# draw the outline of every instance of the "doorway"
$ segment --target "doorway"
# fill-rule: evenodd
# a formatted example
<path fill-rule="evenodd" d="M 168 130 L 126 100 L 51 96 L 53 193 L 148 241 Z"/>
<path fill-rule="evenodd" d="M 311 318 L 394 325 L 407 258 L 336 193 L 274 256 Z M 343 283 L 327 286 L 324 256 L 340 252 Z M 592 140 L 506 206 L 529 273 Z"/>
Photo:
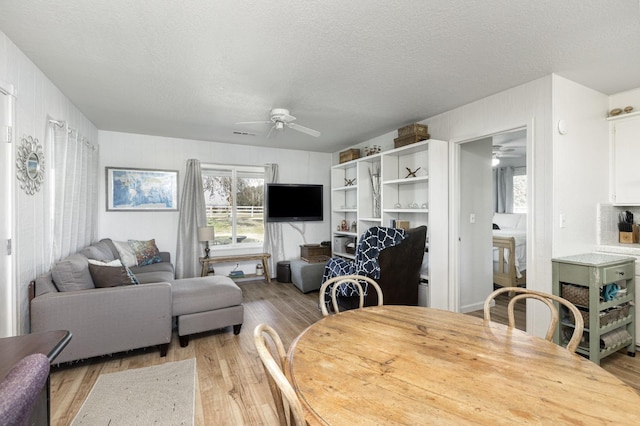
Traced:
<path fill-rule="evenodd" d="M 495 196 L 494 171 L 497 166 L 509 170 L 511 182 L 508 212 L 523 213 L 524 247 L 520 249 L 524 259 L 522 267 L 526 268 L 527 224 L 527 189 L 530 185 L 531 177 L 527 170 L 527 128 L 519 128 L 455 143 L 453 147 L 453 164 L 454 168 L 452 205 L 455 248 L 454 258 L 456 262 L 452 270 L 454 291 L 459 312 L 470 312 L 481 310 L 486 297 L 493 289 L 493 278 L 495 256 L 493 246 L 493 234 L 492 227 L 494 214 L 497 210 Z"/>
<path fill-rule="evenodd" d="M 12 268 L 11 240 L 13 217 L 13 193 L 11 184 L 14 167 L 12 159 L 13 125 L 12 119 L 13 115 L 13 99 L 10 88 L 5 88 L 0 82 L 0 127 L 1 131 L 0 152 L 0 305 L 0 337 L 12 336 L 17 332 L 16 327 L 15 303 L 16 299 Z"/>

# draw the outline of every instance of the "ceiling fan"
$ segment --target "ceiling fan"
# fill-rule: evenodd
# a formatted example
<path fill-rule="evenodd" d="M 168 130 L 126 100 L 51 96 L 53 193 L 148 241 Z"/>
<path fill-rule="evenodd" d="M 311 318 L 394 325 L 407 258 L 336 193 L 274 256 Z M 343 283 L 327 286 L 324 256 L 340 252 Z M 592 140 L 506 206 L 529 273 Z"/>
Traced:
<path fill-rule="evenodd" d="M 278 130 L 283 131 L 286 127 L 309 135 L 314 137 L 318 137 L 322 134 L 320 132 L 292 122 L 297 118 L 289 114 L 289 109 L 279 108 L 275 108 L 270 111 L 270 120 L 266 121 L 238 122 L 236 125 L 243 124 L 273 124 L 266 137 L 269 138 L 273 130 Z"/>
<path fill-rule="evenodd" d="M 495 167 L 500 163 L 500 158 L 517 158 L 522 156 L 517 153 L 515 148 L 506 147 L 501 145 L 493 145 L 492 150 L 492 166 Z"/>
<path fill-rule="evenodd" d="M 517 153 L 515 148 L 506 147 L 499 145 L 493 145 L 492 149 L 492 153 L 494 157 L 499 158 L 517 158 L 522 156 Z"/>

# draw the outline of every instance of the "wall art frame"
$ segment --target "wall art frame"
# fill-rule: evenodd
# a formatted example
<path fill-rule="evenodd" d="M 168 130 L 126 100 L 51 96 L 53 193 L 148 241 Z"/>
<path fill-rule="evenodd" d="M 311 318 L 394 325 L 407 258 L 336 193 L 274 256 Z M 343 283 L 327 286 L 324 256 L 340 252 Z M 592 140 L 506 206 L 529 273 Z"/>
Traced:
<path fill-rule="evenodd" d="M 178 211 L 178 170 L 167 170 L 132 168 L 105 167 L 106 183 L 106 211 Z"/>

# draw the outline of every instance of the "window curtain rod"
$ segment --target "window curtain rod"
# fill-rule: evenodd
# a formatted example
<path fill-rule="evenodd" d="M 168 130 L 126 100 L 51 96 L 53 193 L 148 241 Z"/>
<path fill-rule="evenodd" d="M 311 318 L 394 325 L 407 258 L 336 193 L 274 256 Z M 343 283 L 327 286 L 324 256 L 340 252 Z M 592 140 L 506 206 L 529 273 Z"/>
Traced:
<path fill-rule="evenodd" d="M 66 121 L 62 121 L 53 119 L 48 119 L 48 122 L 53 125 L 62 128 L 67 128 L 67 133 L 78 132 L 78 129 L 73 128 L 69 127 Z M 94 145 L 85 137 L 79 134 L 78 136 L 82 143 L 83 143 L 90 148 L 95 151 L 99 148 L 98 147 Z"/>
<path fill-rule="evenodd" d="M 54 120 L 55 119 L 50 119 L 47 121 L 51 124 L 53 124 L 59 127 L 64 127 L 66 126 L 66 122 L 62 121 Z"/>

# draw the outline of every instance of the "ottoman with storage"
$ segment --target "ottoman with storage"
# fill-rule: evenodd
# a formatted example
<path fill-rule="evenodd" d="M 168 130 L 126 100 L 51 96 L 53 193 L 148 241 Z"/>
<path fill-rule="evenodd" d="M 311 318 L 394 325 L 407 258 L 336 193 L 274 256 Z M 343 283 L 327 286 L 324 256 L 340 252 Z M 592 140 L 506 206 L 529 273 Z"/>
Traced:
<path fill-rule="evenodd" d="M 322 278 L 326 262 L 309 263 L 309 262 L 302 260 L 290 260 L 291 276 L 291 281 L 299 290 L 305 293 L 320 289 L 322 282 Z"/>
<path fill-rule="evenodd" d="M 189 341 L 189 335 L 231 326 L 235 335 L 239 334 L 242 326 L 244 310 L 242 303 L 242 291 L 231 278 L 225 276 L 213 275 L 211 276 L 179 279 L 172 282 L 172 314 L 176 319 L 181 348 L 187 346 Z"/>

